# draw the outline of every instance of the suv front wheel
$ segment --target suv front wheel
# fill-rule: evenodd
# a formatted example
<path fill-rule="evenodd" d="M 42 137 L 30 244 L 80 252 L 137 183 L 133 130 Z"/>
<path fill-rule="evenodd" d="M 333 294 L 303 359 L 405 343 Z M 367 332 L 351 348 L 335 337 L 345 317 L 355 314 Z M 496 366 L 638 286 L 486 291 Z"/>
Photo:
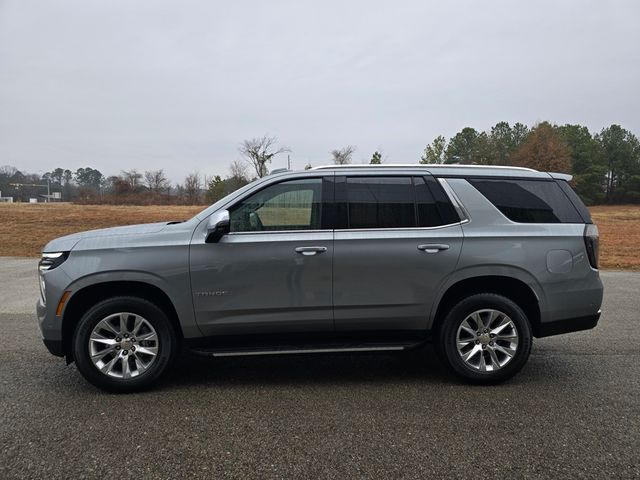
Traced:
<path fill-rule="evenodd" d="M 525 314 L 519 306 L 511 300 L 500 295 L 489 293 L 483 293 L 470 296 L 456 304 L 448 313 L 438 333 L 438 347 L 444 361 L 456 374 L 473 383 L 487 384 L 500 382 L 512 377 L 524 366 L 530 354 L 532 341 L 531 327 Z"/>
<path fill-rule="evenodd" d="M 172 362 L 176 351 L 176 340 L 174 331 L 168 318 L 156 305 L 144 299 L 133 297 L 113 297 L 100 302 L 86 312 L 77 325 L 73 339 L 73 352 L 77 367 L 81 374 L 94 385 L 105 390 L 117 392 L 129 392 L 142 390 L 151 386 L 168 368 Z"/>

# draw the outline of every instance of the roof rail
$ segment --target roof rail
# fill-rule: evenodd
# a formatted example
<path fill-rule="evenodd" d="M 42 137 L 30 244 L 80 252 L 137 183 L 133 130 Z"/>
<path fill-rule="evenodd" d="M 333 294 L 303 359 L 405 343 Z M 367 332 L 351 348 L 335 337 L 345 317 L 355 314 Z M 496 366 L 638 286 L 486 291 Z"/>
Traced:
<path fill-rule="evenodd" d="M 271 175 L 287 172 L 289 172 L 293 171 L 287 168 L 278 168 L 273 170 L 268 174 Z"/>
<path fill-rule="evenodd" d="M 489 169 L 504 169 L 528 171 L 533 172 L 537 172 L 537 170 L 529 168 L 523 167 L 496 165 L 473 165 L 451 164 L 422 164 L 417 163 L 413 164 L 364 164 L 332 165 L 325 165 L 314 167 L 311 170 L 337 169 L 362 168 L 428 168 L 432 169 L 437 168 L 466 168 Z"/>

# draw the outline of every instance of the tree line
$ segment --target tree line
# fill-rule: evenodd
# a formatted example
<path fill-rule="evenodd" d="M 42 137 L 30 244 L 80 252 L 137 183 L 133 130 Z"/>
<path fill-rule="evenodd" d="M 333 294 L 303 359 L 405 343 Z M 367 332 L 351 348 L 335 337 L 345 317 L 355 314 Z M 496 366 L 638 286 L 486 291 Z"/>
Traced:
<path fill-rule="evenodd" d="M 499 122 L 488 131 L 480 132 L 470 127 L 466 127 L 449 139 L 439 136 L 426 146 L 420 161 L 424 163 L 451 163 L 489 165 L 506 165 L 532 168 L 537 170 L 569 173 L 574 176 L 573 185 L 581 197 L 589 204 L 610 203 L 640 203 L 640 143 L 634 134 L 618 125 L 612 125 L 593 135 L 587 127 L 576 124 L 554 125 L 548 122 L 542 122 L 531 128 L 518 122 L 512 126 L 507 122 Z"/>
<path fill-rule="evenodd" d="M 74 171 L 60 167 L 40 175 L 23 172 L 12 166 L 2 166 L 0 170 L 0 190 L 3 196 L 11 196 L 17 201 L 27 201 L 31 198 L 43 198 L 48 192 L 61 194 L 60 200 L 81 203 L 145 204 L 164 203 L 189 203 L 189 187 L 192 183 L 190 176 L 185 179 L 185 183 L 180 185 L 171 185 L 163 169 L 140 172 L 136 169 L 121 171 L 119 175 L 106 176 L 98 170 L 91 167 L 80 168 Z"/>
<path fill-rule="evenodd" d="M 640 203 L 640 143 L 633 133 L 615 124 L 593 134 L 586 126 L 575 124 L 555 125 L 545 121 L 531 127 L 520 123 L 499 122 L 485 132 L 467 126 L 448 139 L 440 135 L 427 145 L 417 161 L 424 164 L 464 164 L 521 166 L 543 171 L 572 173 L 574 188 L 588 204 L 609 203 Z M 11 166 L 0 167 L 0 190 L 4 196 L 13 196 L 22 201 L 46 192 L 45 185 L 53 192 L 61 192 L 62 200 L 83 203 L 140 204 L 193 204 L 212 203 L 255 179 L 269 174 L 269 168 L 274 157 L 291 151 L 288 147 L 280 145 L 276 137 L 265 135 L 243 141 L 239 147 L 240 158 L 231 162 L 227 175 L 204 176 L 197 172 L 189 173 L 182 183 L 171 184 L 163 169 L 143 171 L 132 169 L 108 177 L 98 170 L 90 167 L 73 170 L 58 168 L 40 175 L 24 173 Z M 328 162 L 341 165 L 353 163 L 356 146 L 347 146 L 329 151 Z M 381 152 L 376 151 L 363 163 L 380 164 L 386 161 Z"/>
<path fill-rule="evenodd" d="M 516 166 L 563 173 L 573 174 L 573 186 L 587 204 L 614 203 L 640 203 L 640 142 L 633 133 L 616 124 L 603 129 L 597 133 L 591 133 L 587 127 L 577 124 L 555 125 L 545 121 L 531 127 L 518 122 L 513 125 L 503 121 L 496 124 L 487 131 L 480 131 L 467 126 L 448 139 L 440 135 L 425 147 L 419 161 L 423 164 L 459 164 Z M 334 164 L 351 164 L 355 146 L 348 146 L 330 152 Z M 382 155 L 376 150 L 368 163 L 379 164 L 383 162 Z"/>

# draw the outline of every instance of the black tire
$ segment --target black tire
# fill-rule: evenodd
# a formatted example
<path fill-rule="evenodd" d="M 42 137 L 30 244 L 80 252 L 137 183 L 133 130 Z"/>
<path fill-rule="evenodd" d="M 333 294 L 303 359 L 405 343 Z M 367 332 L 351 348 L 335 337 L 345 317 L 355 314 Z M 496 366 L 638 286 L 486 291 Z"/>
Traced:
<path fill-rule="evenodd" d="M 174 328 L 165 313 L 153 303 L 142 298 L 121 296 L 107 299 L 100 302 L 88 310 L 82 317 L 76 327 L 72 342 L 73 354 L 78 369 L 85 379 L 97 387 L 111 392 L 124 393 L 144 390 L 150 388 L 168 369 L 173 362 L 177 351 L 177 337 Z M 147 370 L 137 376 L 129 378 L 115 378 L 101 372 L 93 362 L 90 355 L 89 344 L 90 335 L 98 323 L 109 316 L 122 312 L 128 312 L 142 317 L 154 328 L 158 338 L 157 354 Z"/>
<path fill-rule="evenodd" d="M 481 384 L 495 384 L 507 380 L 520 371 L 527 361 L 531 351 L 532 339 L 531 327 L 526 315 L 520 307 L 513 301 L 503 296 L 491 293 L 482 293 L 470 296 L 457 303 L 447 314 L 437 333 L 437 349 L 443 362 L 457 375 L 470 383 Z M 515 354 L 504 366 L 493 371 L 478 371 L 464 361 L 457 347 L 457 337 L 460 326 L 465 319 L 474 312 L 485 309 L 492 309 L 506 314 L 512 321 L 517 331 L 518 337 L 518 342 Z"/>

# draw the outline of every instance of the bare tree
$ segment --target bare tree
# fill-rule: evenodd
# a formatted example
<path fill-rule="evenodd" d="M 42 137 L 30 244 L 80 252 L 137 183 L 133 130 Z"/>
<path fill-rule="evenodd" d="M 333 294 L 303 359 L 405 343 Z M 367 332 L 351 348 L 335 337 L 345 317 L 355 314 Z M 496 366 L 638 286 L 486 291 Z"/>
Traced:
<path fill-rule="evenodd" d="M 159 193 L 165 191 L 169 187 L 169 182 L 165 174 L 163 169 L 155 170 L 145 171 L 144 176 L 146 184 L 150 191 L 155 193 Z"/>
<path fill-rule="evenodd" d="M 137 169 L 133 169 L 129 171 L 122 171 L 121 176 L 122 180 L 129 184 L 131 190 L 134 191 L 138 190 L 141 185 L 141 180 L 143 175 L 136 170 Z"/>
<path fill-rule="evenodd" d="M 276 148 L 277 138 L 265 135 L 261 137 L 243 141 L 239 149 L 245 160 L 255 171 L 259 178 L 265 177 L 268 173 L 267 163 L 271 162 L 272 158 L 276 155 L 290 151 L 289 147 L 284 147 Z"/>
<path fill-rule="evenodd" d="M 198 172 L 193 172 L 188 175 L 185 179 L 184 186 L 184 191 L 186 199 L 189 204 L 198 204 L 200 195 L 201 183 L 200 176 Z"/>
<path fill-rule="evenodd" d="M 242 161 L 236 160 L 230 164 L 229 169 L 229 174 L 224 180 L 224 188 L 225 194 L 230 193 L 242 187 L 250 182 L 250 179 L 248 178 L 246 165 Z"/>
<path fill-rule="evenodd" d="M 247 168 L 245 164 L 238 160 L 235 160 L 230 164 L 229 169 L 230 177 L 240 179 L 247 179 L 247 174 L 246 172 Z"/>
<path fill-rule="evenodd" d="M 349 145 L 348 146 L 330 151 L 334 164 L 339 165 L 344 165 L 352 163 L 352 156 L 356 149 L 357 148 L 353 146 Z"/>
<path fill-rule="evenodd" d="M 111 191 L 114 195 L 121 195 L 131 193 L 132 189 L 130 184 L 123 174 L 119 176 L 111 176 L 107 178 L 107 189 Z"/>
<path fill-rule="evenodd" d="M 178 183 L 179 184 L 176 184 L 174 188 L 175 192 L 175 196 L 180 200 L 182 200 L 185 194 L 184 186 Z"/>

